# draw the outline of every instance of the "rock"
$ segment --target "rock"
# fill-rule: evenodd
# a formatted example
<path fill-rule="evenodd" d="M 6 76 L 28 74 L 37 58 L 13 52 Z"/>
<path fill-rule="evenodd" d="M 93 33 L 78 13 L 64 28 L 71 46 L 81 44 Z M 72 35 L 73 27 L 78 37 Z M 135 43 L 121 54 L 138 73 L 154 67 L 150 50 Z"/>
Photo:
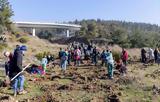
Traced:
<path fill-rule="evenodd" d="M 109 102 L 120 102 L 120 100 L 118 96 L 114 94 L 113 95 L 109 95 L 108 98 Z"/>
<path fill-rule="evenodd" d="M 0 96 L 0 102 L 16 102 L 18 101 L 13 98 L 14 97 L 9 96 Z"/>

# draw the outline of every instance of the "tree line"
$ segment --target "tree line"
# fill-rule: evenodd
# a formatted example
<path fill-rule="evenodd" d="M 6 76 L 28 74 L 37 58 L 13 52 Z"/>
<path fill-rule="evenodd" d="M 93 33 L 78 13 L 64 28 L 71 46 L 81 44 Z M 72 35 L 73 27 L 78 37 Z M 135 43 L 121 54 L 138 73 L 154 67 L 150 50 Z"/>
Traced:
<path fill-rule="evenodd" d="M 107 41 L 113 40 L 111 41 L 115 44 L 121 45 L 119 46 L 127 48 L 132 48 L 153 47 L 160 47 L 160 39 L 159 41 L 160 35 L 160 28 L 158 25 L 152 24 L 140 23 L 130 22 L 109 20 L 104 20 L 98 19 L 96 20 L 92 19 L 90 20 L 82 20 L 80 21 L 76 20 L 72 22 L 68 22 L 71 23 L 76 24 L 80 24 L 82 27 L 80 31 L 78 36 L 81 36 L 89 38 L 87 39 L 104 38 L 109 40 Z"/>

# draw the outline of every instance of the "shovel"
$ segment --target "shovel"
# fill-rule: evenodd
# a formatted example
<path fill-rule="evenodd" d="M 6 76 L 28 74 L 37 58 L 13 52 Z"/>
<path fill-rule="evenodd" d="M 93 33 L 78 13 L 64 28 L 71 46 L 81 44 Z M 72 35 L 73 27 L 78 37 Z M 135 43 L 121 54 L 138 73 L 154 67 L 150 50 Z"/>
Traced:
<path fill-rule="evenodd" d="M 9 76 L 6 76 L 4 83 L 4 86 L 7 86 L 8 85 L 16 78 L 27 69 L 30 65 L 30 63 L 24 68 L 22 68 L 24 69 L 20 72 L 10 80 Z"/>

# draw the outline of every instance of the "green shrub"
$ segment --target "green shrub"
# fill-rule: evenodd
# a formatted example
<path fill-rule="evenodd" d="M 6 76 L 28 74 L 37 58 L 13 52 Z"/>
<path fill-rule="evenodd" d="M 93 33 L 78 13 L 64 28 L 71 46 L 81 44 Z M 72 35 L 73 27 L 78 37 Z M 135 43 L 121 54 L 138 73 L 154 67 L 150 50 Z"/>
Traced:
<path fill-rule="evenodd" d="M 0 43 L 0 51 L 1 51 L 9 46 L 5 43 Z"/>
<path fill-rule="evenodd" d="M 121 53 L 117 51 L 114 51 L 113 49 L 112 54 L 115 61 L 116 61 L 120 60 L 121 56 Z"/>
<path fill-rule="evenodd" d="M 22 43 L 27 43 L 29 41 L 29 37 L 25 36 L 22 37 L 17 40 Z"/>
<path fill-rule="evenodd" d="M 50 52 L 45 52 L 47 51 L 40 53 L 39 53 L 34 56 L 39 60 L 40 60 Z"/>

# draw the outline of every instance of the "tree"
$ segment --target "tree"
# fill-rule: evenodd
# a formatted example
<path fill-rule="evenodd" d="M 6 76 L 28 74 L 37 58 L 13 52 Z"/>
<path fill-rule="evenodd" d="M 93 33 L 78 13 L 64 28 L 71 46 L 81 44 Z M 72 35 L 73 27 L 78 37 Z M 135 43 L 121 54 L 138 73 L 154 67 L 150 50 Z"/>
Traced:
<path fill-rule="evenodd" d="M 160 39 L 160 27 L 157 25 L 148 24 L 144 23 L 140 23 L 120 21 L 108 21 L 99 19 L 95 20 L 91 19 L 90 20 L 86 20 L 78 21 L 77 20 L 73 23 L 77 23 L 77 22 L 82 26 L 80 32 L 79 31 L 80 36 L 83 36 L 87 38 L 88 39 L 93 39 L 96 37 L 109 39 L 108 40 L 114 41 L 112 42 L 119 45 L 122 47 L 134 47 L 138 48 L 145 47 L 153 47 L 160 46 L 159 41 L 160 43 L 159 37 Z"/>
<path fill-rule="evenodd" d="M 11 5 L 10 5 L 8 0 L 0 0 L 0 30 L 1 32 L 0 33 L 2 34 L 4 30 L 9 30 L 10 32 L 11 28 L 11 25 L 12 23 L 10 19 L 12 15 L 13 17 L 13 12 L 11 8 Z"/>
<path fill-rule="evenodd" d="M 92 21 L 92 22 L 88 24 L 87 29 L 88 27 L 88 31 L 87 32 L 90 37 L 96 37 L 97 35 L 97 31 L 98 31 L 97 27 L 96 22 Z"/>

